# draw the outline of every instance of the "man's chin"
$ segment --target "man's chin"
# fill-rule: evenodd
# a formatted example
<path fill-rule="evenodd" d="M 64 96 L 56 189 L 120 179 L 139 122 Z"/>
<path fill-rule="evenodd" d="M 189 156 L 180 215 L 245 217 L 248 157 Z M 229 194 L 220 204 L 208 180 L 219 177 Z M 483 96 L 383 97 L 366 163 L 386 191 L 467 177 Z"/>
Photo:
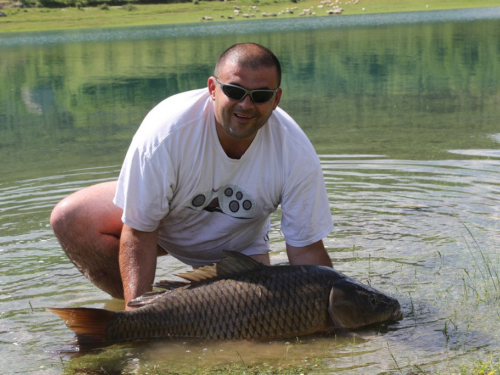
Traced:
<path fill-rule="evenodd" d="M 256 131 L 254 127 L 250 126 L 243 126 L 240 124 L 236 125 L 234 125 L 230 128 L 228 133 L 233 139 L 238 140 L 247 140 L 252 139 L 254 138 L 257 131 Z"/>

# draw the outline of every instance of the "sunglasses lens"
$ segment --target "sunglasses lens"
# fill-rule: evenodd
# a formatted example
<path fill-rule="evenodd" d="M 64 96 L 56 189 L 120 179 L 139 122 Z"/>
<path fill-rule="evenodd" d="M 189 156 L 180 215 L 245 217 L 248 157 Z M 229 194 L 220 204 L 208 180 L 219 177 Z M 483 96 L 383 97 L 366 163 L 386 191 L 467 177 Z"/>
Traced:
<path fill-rule="evenodd" d="M 267 91 L 261 90 L 262 91 L 257 90 L 252 92 L 252 98 L 255 103 L 264 103 L 269 101 L 273 98 L 274 94 L 274 93 L 275 92 L 266 90 Z"/>
<path fill-rule="evenodd" d="M 240 101 L 244 98 L 247 93 L 250 93 L 252 99 L 255 103 L 260 104 L 265 103 L 269 101 L 274 97 L 275 93 L 273 90 L 254 90 L 248 91 L 244 89 L 237 86 L 221 83 L 217 78 L 217 81 L 220 85 L 224 94 L 228 97 L 233 100 Z"/>
<path fill-rule="evenodd" d="M 245 90 L 236 86 L 226 85 L 222 85 L 222 89 L 225 95 L 234 100 L 241 100 L 245 94 Z"/>

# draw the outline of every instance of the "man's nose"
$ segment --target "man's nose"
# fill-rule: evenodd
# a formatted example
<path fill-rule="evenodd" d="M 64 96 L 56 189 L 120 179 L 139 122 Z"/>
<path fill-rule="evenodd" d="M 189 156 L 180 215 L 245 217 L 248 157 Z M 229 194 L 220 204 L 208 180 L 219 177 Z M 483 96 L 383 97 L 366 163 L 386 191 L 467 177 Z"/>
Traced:
<path fill-rule="evenodd" d="M 244 98 L 239 101 L 239 105 L 246 108 L 253 107 L 254 105 L 254 103 L 250 95 L 248 93 Z"/>

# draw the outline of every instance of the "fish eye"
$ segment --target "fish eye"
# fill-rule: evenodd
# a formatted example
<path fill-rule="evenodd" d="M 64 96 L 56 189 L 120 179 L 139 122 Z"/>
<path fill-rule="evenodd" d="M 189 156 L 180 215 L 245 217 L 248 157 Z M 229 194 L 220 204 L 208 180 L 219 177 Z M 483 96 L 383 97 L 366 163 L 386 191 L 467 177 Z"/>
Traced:
<path fill-rule="evenodd" d="M 374 294 L 375 295 L 372 295 L 370 299 L 370 303 L 373 305 L 377 304 L 379 302 L 380 298 L 378 295 Z"/>

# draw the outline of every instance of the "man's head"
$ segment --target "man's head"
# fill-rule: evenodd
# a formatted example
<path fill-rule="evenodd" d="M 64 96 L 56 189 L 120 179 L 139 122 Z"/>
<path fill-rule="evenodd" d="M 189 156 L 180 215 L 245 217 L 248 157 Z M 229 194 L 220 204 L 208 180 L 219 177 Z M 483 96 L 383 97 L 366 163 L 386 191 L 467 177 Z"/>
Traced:
<path fill-rule="evenodd" d="M 208 88 L 214 104 L 215 116 L 217 127 L 217 133 L 222 146 L 228 155 L 233 152 L 229 148 L 238 148 L 240 152 L 236 152 L 236 157 L 240 157 L 249 146 L 254 138 L 258 130 L 266 124 L 273 111 L 279 103 L 281 96 L 281 91 L 279 87 L 281 79 L 281 69 L 279 61 L 269 49 L 254 43 L 244 43 L 235 45 L 226 50 L 221 56 L 215 67 L 214 76 L 208 79 Z M 274 90 L 269 100 L 262 103 L 262 98 L 267 96 L 265 92 L 255 93 L 254 96 L 246 95 L 242 98 L 236 99 L 230 97 L 221 89 L 224 84 L 240 87 L 248 91 L 259 90 Z"/>
<path fill-rule="evenodd" d="M 219 77 L 225 64 L 229 60 L 239 63 L 243 67 L 249 68 L 255 70 L 257 70 L 262 67 L 270 68 L 275 67 L 278 81 L 276 87 L 279 87 L 281 83 L 281 66 L 279 60 L 272 51 L 265 47 L 254 43 L 243 43 L 241 44 L 235 44 L 222 53 L 215 67 L 214 74 L 215 77 Z"/>

